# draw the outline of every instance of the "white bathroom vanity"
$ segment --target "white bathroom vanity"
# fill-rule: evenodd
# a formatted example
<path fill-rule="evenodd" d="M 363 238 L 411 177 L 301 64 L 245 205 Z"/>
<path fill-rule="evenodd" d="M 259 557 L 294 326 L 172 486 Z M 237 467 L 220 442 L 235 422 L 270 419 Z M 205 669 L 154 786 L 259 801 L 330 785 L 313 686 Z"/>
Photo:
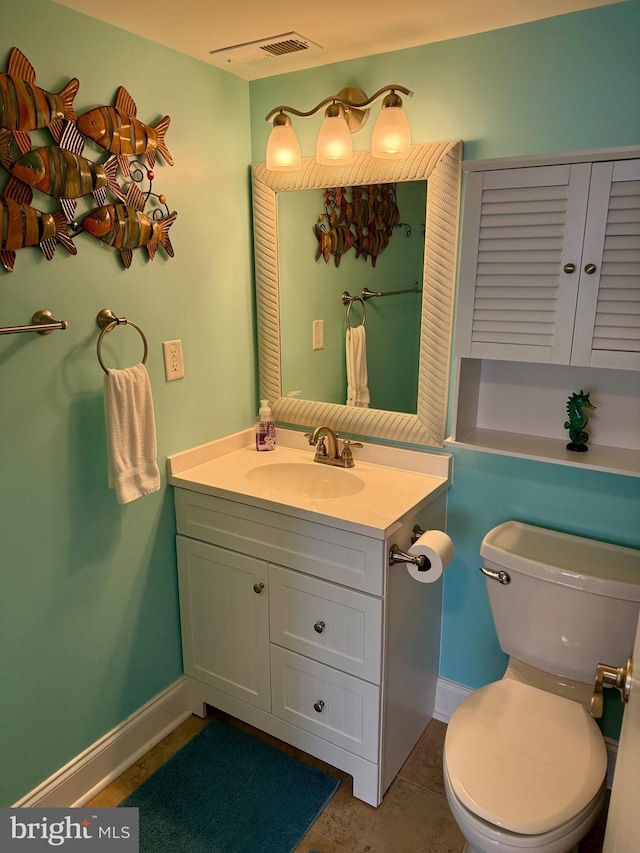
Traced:
<path fill-rule="evenodd" d="M 356 467 L 346 470 L 313 463 L 313 451 L 300 433 L 278 429 L 278 445 L 274 452 L 256 453 L 252 430 L 168 458 L 169 481 L 175 488 L 179 584 L 184 663 L 192 712 L 202 716 L 208 703 L 352 775 L 355 796 L 376 807 L 433 715 L 439 659 L 443 578 L 425 584 L 413 579 L 404 564 L 389 565 L 389 550 L 394 543 L 407 552 L 413 528 L 446 529 L 446 494 L 451 481 L 451 456 L 439 453 L 426 453 L 368 445 L 354 452 Z"/>

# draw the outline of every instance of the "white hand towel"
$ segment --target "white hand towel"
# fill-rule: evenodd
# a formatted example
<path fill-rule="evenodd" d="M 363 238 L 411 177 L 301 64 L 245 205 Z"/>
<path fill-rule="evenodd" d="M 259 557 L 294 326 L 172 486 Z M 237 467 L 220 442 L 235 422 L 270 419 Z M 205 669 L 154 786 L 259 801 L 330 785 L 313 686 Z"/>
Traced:
<path fill-rule="evenodd" d="M 368 407 L 370 403 L 370 396 L 368 388 L 368 382 L 366 352 L 366 337 L 364 324 L 356 327 L 348 327 L 346 334 L 346 359 L 347 381 L 347 395 L 346 406 Z"/>
<path fill-rule="evenodd" d="M 126 504 L 142 496 L 160 490 L 160 475 L 156 459 L 157 447 L 153 402 L 149 377 L 144 364 L 120 370 L 109 370 L 105 378 L 104 391 L 107 444 L 109 459 L 109 488 L 115 488 L 118 503 Z"/>

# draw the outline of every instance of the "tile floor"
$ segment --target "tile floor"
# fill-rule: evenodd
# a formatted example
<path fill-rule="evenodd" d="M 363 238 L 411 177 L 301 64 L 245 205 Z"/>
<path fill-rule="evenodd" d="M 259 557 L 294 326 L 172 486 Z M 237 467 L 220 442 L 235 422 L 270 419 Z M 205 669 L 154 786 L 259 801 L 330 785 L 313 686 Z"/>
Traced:
<path fill-rule="evenodd" d="M 212 710 L 209 718 L 204 720 L 192 716 L 88 803 L 86 807 L 110 807 L 118 805 L 121 801 L 206 725 L 213 715 L 217 715 L 266 740 L 274 745 L 339 777 L 342 781 L 335 795 L 296 849 L 295 853 L 446 853 L 461 853 L 465 842 L 450 813 L 445 797 L 441 766 L 442 748 L 447 725 L 434 720 L 429 725 L 387 792 L 381 805 L 376 809 L 353 797 L 351 791 L 351 777 L 281 742 L 219 712 Z M 605 812 L 590 833 L 580 844 L 580 853 L 601 853 L 606 816 Z"/>

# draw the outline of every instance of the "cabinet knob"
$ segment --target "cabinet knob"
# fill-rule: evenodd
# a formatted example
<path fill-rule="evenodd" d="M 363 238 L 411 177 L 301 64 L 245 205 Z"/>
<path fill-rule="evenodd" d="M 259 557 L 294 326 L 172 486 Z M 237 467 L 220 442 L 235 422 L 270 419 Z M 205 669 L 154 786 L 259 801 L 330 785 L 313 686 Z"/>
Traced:
<path fill-rule="evenodd" d="M 571 263 L 566 263 L 563 268 L 564 272 L 569 274 L 575 272 L 576 268 L 575 264 Z"/>
<path fill-rule="evenodd" d="M 319 634 L 323 632 L 326 626 L 324 621 L 318 620 L 314 625 L 314 630 Z"/>
<path fill-rule="evenodd" d="M 253 585 L 253 589 L 256 594 L 260 594 L 263 590 L 265 585 L 263 584 L 265 583 L 257 583 Z"/>
<path fill-rule="evenodd" d="M 595 264 L 591 263 L 585 265 L 584 269 L 585 273 L 590 275 L 594 273 L 596 273 L 595 272 L 597 268 Z"/>
<path fill-rule="evenodd" d="M 314 703 L 314 708 L 316 712 L 321 713 L 323 710 L 325 703 L 323 700 L 319 700 Z"/>

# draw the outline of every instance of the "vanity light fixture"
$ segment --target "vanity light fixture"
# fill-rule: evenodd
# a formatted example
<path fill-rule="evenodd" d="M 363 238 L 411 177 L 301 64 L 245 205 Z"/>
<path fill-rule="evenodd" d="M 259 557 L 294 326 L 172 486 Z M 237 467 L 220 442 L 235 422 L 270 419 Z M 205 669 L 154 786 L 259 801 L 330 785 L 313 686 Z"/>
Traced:
<path fill-rule="evenodd" d="M 274 121 L 267 147 L 266 168 L 275 171 L 287 171 L 299 168 L 301 163 L 300 148 L 288 113 L 302 117 L 312 116 L 326 106 L 325 117 L 317 139 L 316 160 L 321 165 L 345 165 L 351 160 L 353 153 L 351 135 L 363 126 L 368 116 L 370 105 L 385 94 L 381 112 L 374 129 L 371 154 L 375 158 L 400 159 L 408 155 L 410 146 L 410 128 L 398 91 L 409 97 L 413 94 L 408 88 L 398 85 L 389 85 L 382 88 L 368 99 L 361 89 L 349 87 L 342 90 L 336 95 L 327 97 L 309 111 L 303 112 L 288 106 L 275 107 L 266 117 L 266 121 Z"/>

